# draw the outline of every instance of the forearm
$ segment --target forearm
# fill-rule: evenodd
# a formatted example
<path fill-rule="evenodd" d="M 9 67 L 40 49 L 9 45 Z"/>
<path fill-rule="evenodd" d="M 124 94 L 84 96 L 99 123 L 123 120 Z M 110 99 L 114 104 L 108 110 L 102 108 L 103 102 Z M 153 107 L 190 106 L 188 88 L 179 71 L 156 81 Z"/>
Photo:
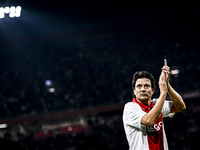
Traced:
<path fill-rule="evenodd" d="M 168 93 L 170 97 L 173 102 L 173 105 L 171 109 L 171 112 L 180 112 L 185 110 L 186 108 L 186 106 L 181 96 L 174 90 L 170 84 L 168 84 Z"/>
<path fill-rule="evenodd" d="M 150 112 L 143 116 L 142 121 L 143 124 L 150 125 L 154 125 L 159 117 L 161 113 L 164 103 L 166 96 L 166 94 L 161 94 L 159 97 L 158 101 L 155 106 L 154 106 Z"/>

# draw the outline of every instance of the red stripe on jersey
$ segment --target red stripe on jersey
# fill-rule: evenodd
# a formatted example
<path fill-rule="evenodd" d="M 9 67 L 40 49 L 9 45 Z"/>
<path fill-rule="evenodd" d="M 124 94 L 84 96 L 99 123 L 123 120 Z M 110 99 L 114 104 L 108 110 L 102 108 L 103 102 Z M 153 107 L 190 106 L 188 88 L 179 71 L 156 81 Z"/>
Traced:
<path fill-rule="evenodd" d="M 149 148 L 151 150 L 164 150 L 164 140 L 163 136 L 162 121 L 162 113 L 161 113 L 158 119 L 154 125 L 152 126 L 146 126 L 147 128 L 147 133 Z M 154 105 L 151 101 L 151 105 L 149 106 L 143 104 L 134 98 L 133 97 L 133 102 L 139 104 L 142 110 L 147 113 L 154 107 Z"/>

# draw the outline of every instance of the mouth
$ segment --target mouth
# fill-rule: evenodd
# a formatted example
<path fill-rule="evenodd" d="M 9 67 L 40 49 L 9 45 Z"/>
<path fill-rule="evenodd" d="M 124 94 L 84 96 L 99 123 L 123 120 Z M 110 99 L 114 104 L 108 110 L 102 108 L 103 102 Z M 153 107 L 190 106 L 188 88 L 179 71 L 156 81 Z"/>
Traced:
<path fill-rule="evenodd" d="M 148 96 L 148 94 L 146 93 L 142 93 L 139 95 L 144 96 Z"/>

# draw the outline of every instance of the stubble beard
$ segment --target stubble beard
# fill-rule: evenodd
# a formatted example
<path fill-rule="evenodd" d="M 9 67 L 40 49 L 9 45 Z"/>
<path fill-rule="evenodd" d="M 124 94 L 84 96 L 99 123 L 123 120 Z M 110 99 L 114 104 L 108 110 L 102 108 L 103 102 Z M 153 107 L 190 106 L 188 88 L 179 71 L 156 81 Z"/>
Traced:
<path fill-rule="evenodd" d="M 142 102 L 146 101 L 146 102 L 152 99 L 148 96 L 142 96 L 137 99 L 140 100 Z"/>

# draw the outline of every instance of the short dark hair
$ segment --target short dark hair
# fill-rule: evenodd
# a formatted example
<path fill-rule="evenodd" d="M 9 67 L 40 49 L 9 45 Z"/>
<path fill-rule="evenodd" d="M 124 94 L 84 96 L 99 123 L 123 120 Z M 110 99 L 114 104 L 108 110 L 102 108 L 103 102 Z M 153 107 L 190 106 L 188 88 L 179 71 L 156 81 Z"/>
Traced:
<path fill-rule="evenodd" d="M 151 74 L 146 71 L 137 71 L 133 76 L 132 85 L 133 91 L 135 88 L 135 84 L 138 78 L 146 78 L 150 80 L 151 82 L 151 87 L 154 91 L 156 88 L 155 79 L 152 74 Z"/>

